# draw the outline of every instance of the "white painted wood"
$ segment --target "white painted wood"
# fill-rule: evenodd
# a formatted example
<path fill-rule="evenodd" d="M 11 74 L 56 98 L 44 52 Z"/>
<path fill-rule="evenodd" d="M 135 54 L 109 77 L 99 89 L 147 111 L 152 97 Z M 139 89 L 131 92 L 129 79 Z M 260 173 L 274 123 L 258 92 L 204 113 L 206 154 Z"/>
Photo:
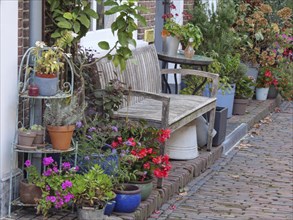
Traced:
<path fill-rule="evenodd" d="M 10 163 L 12 160 L 13 165 L 12 169 L 16 167 L 16 159 L 10 157 L 12 143 L 14 139 L 16 119 L 17 101 L 18 94 L 17 85 L 18 45 L 18 0 L 12 1 L 0 1 L 0 124 L 0 176 L 1 180 L 10 172 Z"/>

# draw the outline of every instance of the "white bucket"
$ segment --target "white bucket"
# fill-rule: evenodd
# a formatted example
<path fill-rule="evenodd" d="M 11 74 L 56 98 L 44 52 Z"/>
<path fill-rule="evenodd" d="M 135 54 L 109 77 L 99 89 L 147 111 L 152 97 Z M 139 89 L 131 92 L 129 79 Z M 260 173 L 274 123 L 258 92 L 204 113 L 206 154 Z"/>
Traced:
<path fill-rule="evenodd" d="M 193 159 L 197 157 L 198 157 L 198 148 L 197 141 L 196 126 L 194 122 L 192 122 L 188 124 L 179 129 L 172 133 L 170 138 L 166 143 L 166 152 L 170 157 L 172 159 L 184 160 Z"/>

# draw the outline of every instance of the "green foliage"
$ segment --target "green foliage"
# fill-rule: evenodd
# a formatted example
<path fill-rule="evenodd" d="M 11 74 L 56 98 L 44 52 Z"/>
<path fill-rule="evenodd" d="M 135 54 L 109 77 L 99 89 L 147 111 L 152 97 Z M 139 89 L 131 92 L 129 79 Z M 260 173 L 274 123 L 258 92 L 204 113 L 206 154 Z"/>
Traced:
<path fill-rule="evenodd" d="M 99 17 L 97 13 L 93 10 L 92 10 L 90 5 L 88 1 L 79 1 L 65 0 L 61 1 L 57 0 L 48 0 L 47 2 L 49 6 L 48 8 L 51 13 L 49 15 L 54 25 L 54 31 L 51 35 L 52 38 L 59 38 L 63 35 L 65 31 L 71 31 L 77 35 L 74 41 L 75 44 L 81 37 L 85 36 L 88 31 L 90 27 L 90 19 L 92 18 L 96 19 Z M 101 0 L 97 0 L 98 3 L 101 3 Z"/>
<path fill-rule="evenodd" d="M 172 19 L 167 19 L 165 23 L 164 24 L 164 29 L 162 33 L 163 36 L 167 36 L 171 35 L 172 37 L 176 37 L 175 36 L 179 39 L 181 39 L 182 32 L 181 28 L 182 29 L 181 25 L 180 25 Z M 166 34 L 165 32 L 166 30 Z"/>
<path fill-rule="evenodd" d="M 253 82 L 253 78 L 247 77 L 249 76 L 244 75 L 236 82 L 235 97 L 235 98 L 240 99 L 247 99 L 252 97 L 254 92 L 252 88 L 256 84 Z"/>
<path fill-rule="evenodd" d="M 89 171 L 89 172 L 82 175 L 78 174 L 75 177 L 72 181 L 73 185 L 70 191 L 75 197 L 74 200 L 79 206 L 86 207 L 93 207 L 99 209 L 103 208 L 109 200 L 115 198 L 115 193 L 111 190 L 113 190 L 113 186 L 111 180 L 109 176 L 103 173 L 103 171 L 100 166 L 96 164 Z"/>
<path fill-rule="evenodd" d="M 85 106 L 80 106 L 78 102 L 77 96 L 73 96 L 73 97 L 66 99 L 55 99 L 49 100 L 46 104 L 46 108 L 44 114 L 44 120 L 47 125 L 60 126 L 66 125 L 70 125 L 74 124 L 83 117 Z"/>
<path fill-rule="evenodd" d="M 209 9 L 207 3 L 203 3 L 199 0 L 195 1 L 196 6 L 193 11 L 193 18 L 190 22 L 195 25 L 199 27 L 203 35 L 203 41 L 199 47 L 197 53 L 203 54 L 208 53 L 215 52 L 220 55 L 217 59 L 222 62 L 221 56 L 229 53 L 233 54 L 235 46 L 239 43 L 239 39 L 236 33 L 231 28 L 235 20 L 236 16 L 235 5 L 233 0 L 220 0 L 218 3 L 216 12 L 214 13 Z"/>
<path fill-rule="evenodd" d="M 193 45 L 192 43 L 193 48 L 198 49 L 199 46 L 203 40 L 203 36 L 201 31 L 199 27 L 191 23 L 186 23 L 186 24 L 182 26 L 181 31 L 181 43 L 184 48 L 186 47 L 190 38 L 194 39 L 193 40 Z"/>

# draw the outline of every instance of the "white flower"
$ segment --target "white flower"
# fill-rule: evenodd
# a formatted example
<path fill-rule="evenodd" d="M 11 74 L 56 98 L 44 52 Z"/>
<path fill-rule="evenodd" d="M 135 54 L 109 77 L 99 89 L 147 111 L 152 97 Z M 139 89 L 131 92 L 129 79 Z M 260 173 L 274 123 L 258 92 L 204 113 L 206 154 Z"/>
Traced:
<path fill-rule="evenodd" d="M 75 38 L 79 35 L 73 32 L 71 32 L 72 37 Z"/>
<path fill-rule="evenodd" d="M 42 41 L 36 41 L 35 45 L 38 47 L 42 48 L 46 46 L 46 44 Z"/>
<path fill-rule="evenodd" d="M 72 54 L 70 53 L 65 53 L 65 55 L 69 58 L 73 57 L 72 56 Z"/>

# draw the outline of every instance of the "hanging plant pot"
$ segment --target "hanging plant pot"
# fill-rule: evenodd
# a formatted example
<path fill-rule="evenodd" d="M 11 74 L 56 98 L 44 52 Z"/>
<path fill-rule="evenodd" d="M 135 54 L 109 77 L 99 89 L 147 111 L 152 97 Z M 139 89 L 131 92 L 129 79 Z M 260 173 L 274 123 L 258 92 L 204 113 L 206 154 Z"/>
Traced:
<path fill-rule="evenodd" d="M 78 208 L 77 211 L 78 218 L 79 220 L 92 219 L 104 219 L 105 217 L 104 212 L 104 208 L 102 209 L 96 209 L 92 207 L 80 207 L 82 208 Z"/>
<path fill-rule="evenodd" d="M 20 183 L 20 201 L 25 204 L 36 204 L 38 199 L 41 199 L 42 195 L 42 193 L 41 189 L 34 184 L 30 184 L 25 180 L 21 180 Z"/>
<path fill-rule="evenodd" d="M 36 73 L 34 80 L 35 85 L 39 88 L 39 95 L 42 96 L 53 96 L 57 94 L 58 88 L 58 78 L 56 74 L 44 74 Z"/>
<path fill-rule="evenodd" d="M 36 136 L 36 132 L 32 131 L 23 131 L 19 130 L 18 133 L 18 145 L 25 146 L 32 146 L 34 140 Z"/>
<path fill-rule="evenodd" d="M 153 187 L 153 178 L 143 181 L 131 181 L 130 184 L 137 186 L 141 191 L 141 201 L 145 201 L 150 195 L 152 191 Z"/>
<path fill-rule="evenodd" d="M 260 100 L 263 101 L 267 99 L 269 88 L 256 88 L 256 100 Z"/>
<path fill-rule="evenodd" d="M 233 115 L 244 115 L 246 111 L 246 107 L 248 104 L 249 100 L 247 99 L 234 99 L 233 108 Z"/>
<path fill-rule="evenodd" d="M 114 212 L 129 213 L 134 212 L 138 207 L 141 201 L 141 196 L 139 187 L 131 184 L 121 184 L 121 188 L 120 186 L 119 189 L 112 190 L 116 193 L 116 199 L 115 197 L 116 204 L 114 210 Z"/>
<path fill-rule="evenodd" d="M 47 130 L 48 130 L 51 141 L 53 148 L 53 149 L 60 150 L 68 150 L 70 146 L 71 142 L 72 135 L 75 128 L 75 125 L 56 126 L 47 125 Z"/>

